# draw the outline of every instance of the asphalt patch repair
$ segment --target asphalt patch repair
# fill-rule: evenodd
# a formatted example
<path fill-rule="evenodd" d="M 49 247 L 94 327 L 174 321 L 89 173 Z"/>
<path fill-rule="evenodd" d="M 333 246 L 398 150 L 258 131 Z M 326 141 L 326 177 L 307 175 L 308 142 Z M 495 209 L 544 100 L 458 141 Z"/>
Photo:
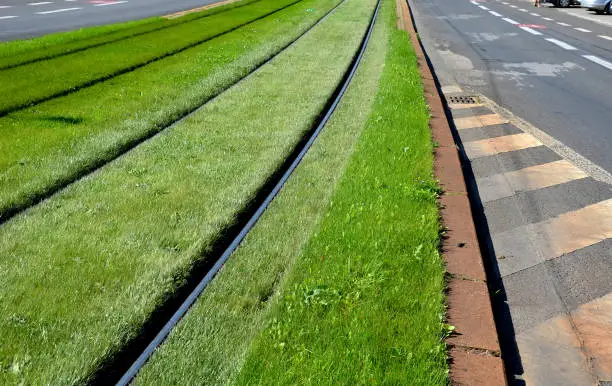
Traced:
<path fill-rule="evenodd" d="M 507 385 L 487 284 L 486 277 L 459 155 L 445 112 L 444 106 L 433 75 L 419 41 L 407 0 L 397 0 L 398 19 L 398 27 L 408 31 L 416 54 L 425 92 L 425 97 L 431 113 L 430 125 L 433 138 L 438 145 L 435 151 L 435 173 L 443 190 L 440 200 L 440 213 L 445 232 L 441 246 L 446 265 L 447 275 L 447 322 L 456 328 L 448 338 L 451 384 L 482 385 Z"/>

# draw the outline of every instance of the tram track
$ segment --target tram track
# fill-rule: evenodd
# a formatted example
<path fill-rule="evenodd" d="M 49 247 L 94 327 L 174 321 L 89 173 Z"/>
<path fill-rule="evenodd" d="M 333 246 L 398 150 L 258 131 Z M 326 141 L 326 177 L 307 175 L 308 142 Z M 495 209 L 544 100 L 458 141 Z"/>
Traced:
<path fill-rule="evenodd" d="M 146 339 L 140 339 L 141 350 L 134 347 L 128 348 L 133 356 L 128 362 L 125 355 L 121 356 L 121 361 L 116 361 L 114 366 L 107 367 L 106 373 L 97 374 L 93 383 L 97 383 L 102 379 L 108 381 L 111 374 L 117 374 L 117 366 L 126 363 L 131 364 L 122 374 L 116 383 L 118 385 L 126 385 L 130 384 L 155 351 L 165 340 L 199 297 L 257 222 L 291 176 L 323 129 L 337 107 L 357 70 L 366 49 L 375 24 L 382 0 L 378 0 L 363 38 L 351 62 L 338 85 L 308 132 L 283 164 L 260 191 L 255 200 L 250 203 L 248 210 L 243 211 L 243 223 L 236 224 L 226 238 L 226 244 L 218 248 L 221 252 L 216 259 L 211 259 L 214 263 L 206 272 L 203 278 L 190 290 L 182 289 L 186 296 L 181 302 L 174 300 L 178 306 L 173 312 L 167 314 L 167 318 L 163 323 L 158 322 L 159 329 L 144 346 Z M 322 21 L 346 0 L 344 0 L 316 23 Z"/>

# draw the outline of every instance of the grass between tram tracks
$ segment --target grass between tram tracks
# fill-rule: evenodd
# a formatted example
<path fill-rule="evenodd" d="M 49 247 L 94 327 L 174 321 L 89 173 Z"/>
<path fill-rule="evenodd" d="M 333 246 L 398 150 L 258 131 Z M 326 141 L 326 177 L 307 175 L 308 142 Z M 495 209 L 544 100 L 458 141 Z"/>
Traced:
<path fill-rule="evenodd" d="M 142 139 L 152 135 L 199 106 L 246 75 L 295 39 L 341 0 L 304 0 L 276 14 L 206 43 L 147 66 L 69 95 L 0 118 L 0 220 L 7 214 L 27 206 L 82 176 L 90 170 L 112 159 Z"/>
<path fill-rule="evenodd" d="M 169 27 L 100 46 L 39 62 L 32 63 L 0 71 L 0 87 L 5 95 L 0 101 L 0 113 L 7 112 L 69 92 L 126 71 L 201 43 L 211 38 L 264 17 L 299 0 L 263 0 L 233 9 L 229 12 L 218 13 L 209 17 L 196 19 Z"/>
<path fill-rule="evenodd" d="M 74 31 L 61 32 L 30 39 L 10 41 L 0 44 L 0 70 L 36 61 L 48 59 L 86 49 L 92 47 L 107 44 L 134 36 L 151 32 L 169 27 L 230 10 L 236 7 L 240 7 L 261 0 L 241 0 L 241 1 L 225 5 L 214 6 L 209 9 L 196 12 L 177 18 L 170 19 L 162 17 L 155 17 L 127 22 L 85 28 Z"/>
<path fill-rule="evenodd" d="M 136 384 L 191 384 L 205 380 L 207 384 L 352 384 L 379 383 L 421 385 L 448 384 L 444 338 L 443 266 L 438 251 L 437 185 L 433 177 L 433 148 L 428 125 L 428 114 L 416 61 L 406 32 L 396 29 L 393 0 L 383 0 L 383 8 L 363 62 L 339 108 L 307 156 L 259 222 L 189 313 L 140 373 Z"/>
<path fill-rule="evenodd" d="M 247 79 L 221 95 L 185 120 L 93 174 L 0 226 L 0 286 L 9 290 L 0 294 L 0 329 L 3 335 L 0 350 L 0 384 L 66 384 L 84 381 L 128 342 L 140 334 L 143 324 L 185 281 L 195 263 L 205 258 L 226 227 L 230 225 L 307 132 L 342 77 L 367 26 L 374 0 L 350 0 L 298 42 Z"/>

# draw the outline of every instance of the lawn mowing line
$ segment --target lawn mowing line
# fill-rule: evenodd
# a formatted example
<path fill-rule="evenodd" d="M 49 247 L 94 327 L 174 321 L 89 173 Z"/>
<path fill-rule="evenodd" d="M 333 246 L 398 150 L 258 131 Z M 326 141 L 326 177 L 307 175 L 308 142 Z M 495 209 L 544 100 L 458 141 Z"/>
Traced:
<path fill-rule="evenodd" d="M 35 63 L 41 61 L 53 59 L 67 55 L 84 51 L 109 44 L 119 42 L 134 37 L 142 36 L 154 32 L 203 19 L 207 17 L 214 16 L 239 8 L 256 3 L 263 0 L 253 0 L 251 1 L 242 1 L 241 4 L 219 10 L 216 12 L 207 13 L 199 17 L 184 20 L 168 25 L 161 26 L 153 29 L 141 32 L 120 37 L 116 39 L 98 43 L 60 53 L 43 56 L 17 63 L 4 66 L 0 66 L 0 71 L 19 67 L 25 65 Z M 95 36 L 95 38 L 119 32 L 117 31 L 109 31 L 108 33 Z"/>
<path fill-rule="evenodd" d="M 271 202 L 272 202 L 306 154 L 328 121 L 342 98 L 356 71 L 363 56 L 372 32 L 380 6 L 381 0 L 378 0 L 367 31 L 362 42 L 341 82 L 334 92 L 320 115 L 312 125 L 317 127 L 310 135 L 309 139 L 303 146 L 297 156 L 268 195 L 214 265 L 155 337 L 117 383 L 122 386 L 129 384 L 156 349 L 167 337 L 182 318 L 196 301 L 213 278 L 244 239 L 248 233 L 257 222 Z M 333 10 L 319 21 L 319 22 L 327 17 Z M 342 1 L 335 9 L 346 0 Z"/>
<path fill-rule="evenodd" d="M 170 51 L 141 63 L 137 64 L 89 81 L 83 83 L 66 90 L 35 100 L 15 106 L 0 110 L 0 118 L 14 112 L 27 108 L 61 97 L 71 94 L 83 89 L 114 78 L 121 75 L 135 71 L 148 65 L 185 51 L 219 37 L 226 35 L 239 29 L 275 14 L 301 2 L 302 0 L 296 0 L 290 3 L 263 15 L 222 32 L 197 42 L 191 43 L 186 46 Z"/>
<path fill-rule="evenodd" d="M 50 185 L 45 189 L 32 195 L 31 199 L 26 203 L 19 205 L 10 206 L 6 208 L 0 208 L 0 226 L 6 223 L 16 216 L 35 206 L 79 181 L 94 173 L 108 164 L 114 161 L 143 143 L 153 138 L 162 133 L 191 116 L 199 109 L 239 83 L 245 80 L 251 75 L 293 45 L 301 38 L 324 20 L 346 0 L 342 0 L 315 23 L 303 32 L 294 40 L 281 47 L 277 52 L 265 59 L 254 67 L 253 70 L 232 84 L 224 88 L 213 94 L 207 99 L 200 104 L 193 108 L 180 113 L 177 119 L 159 128 L 154 129 L 147 132 L 142 136 L 124 144 L 109 152 L 108 156 L 100 158 L 88 167 L 83 169 L 71 176 L 59 180 L 55 183 Z M 293 5 L 303 0 L 299 0 L 283 8 Z"/>

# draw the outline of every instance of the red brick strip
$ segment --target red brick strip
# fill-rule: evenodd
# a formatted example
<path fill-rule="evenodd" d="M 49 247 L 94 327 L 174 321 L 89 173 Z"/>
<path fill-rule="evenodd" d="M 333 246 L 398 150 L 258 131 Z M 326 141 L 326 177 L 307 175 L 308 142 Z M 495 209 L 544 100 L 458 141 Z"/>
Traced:
<path fill-rule="evenodd" d="M 415 51 L 424 86 L 425 96 L 432 115 L 430 122 L 433 138 L 438 144 L 435 154 L 435 172 L 444 191 L 440 199 L 442 222 L 446 230 L 442 248 L 448 274 L 450 278 L 448 282 L 448 323 L 456 328 L 448 339 L 451 383 L 455 384 L 476 385 L 507 385 L 499 344 L 486 282 L 486 278 L 459 156 L 445 112 L 441 97 L 417 36 L 412 17 L 406 0 L 398 0 L 398 15 L 402 20 L 397 24 L 408 31 Z"/>

